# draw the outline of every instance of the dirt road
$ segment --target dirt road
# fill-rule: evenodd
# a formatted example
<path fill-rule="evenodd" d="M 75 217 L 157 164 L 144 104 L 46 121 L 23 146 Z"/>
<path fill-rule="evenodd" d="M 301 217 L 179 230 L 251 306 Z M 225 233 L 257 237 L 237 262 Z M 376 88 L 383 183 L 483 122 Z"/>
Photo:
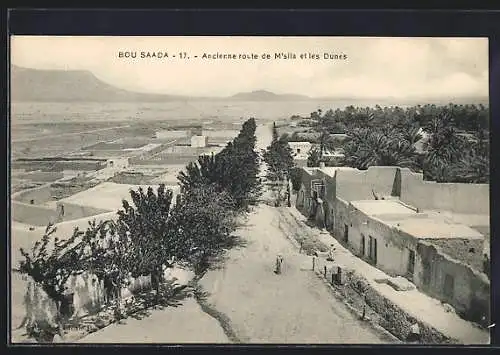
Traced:
<path fill-rule="evenodd" d="M 325 286 L 311 271 L 311 258 L 297 252 L 279 229 L 279 213 L 271 207 L 262 204 L 250 215 L 247 228 L 243 229 L 239 233 L 248 243 L 245 247 L 231 251 L 223 270 L 209 271 L 200 282 L 211 295 L 207 301 L 224 314 L 231 320 L 233 330 L 242 342 L 259 343 L 385 343 L 389 341 L 364 323 L 355 318 L 345 305 L 334 299 Z M 275 257 L 279 252 L 284 256 L 284 269 L 281 275 L 273 273 Z"/>
<path fill-rule="evenodd" d="M 276 209 L 262 204 L 250 215 L 246 227 L 239 230 L 238 234 L 248 243 L 245 247 L 231 250 L 223 269 L 208 272 L 199 283 L 211 294 L 207 301 L 231 320 L 231 327 L 241 342 L 282 343 L 385 343 L 390 341 L 375 331 L 371 327 L 355 318 L 345 305 L 335 299 L 324 285 L 311 271 L 312 262 L 310 257 L 298 253 L 280 229 L 280 214 Z M 259 125 L 256 132 L 257 140 L 257 150 L 265 149 L 272 139 L 272 133 L 270 125 Z M 277 275 L 273 272 L 275 259 L 279 252 L 284 258 L 283 274 Z"/>

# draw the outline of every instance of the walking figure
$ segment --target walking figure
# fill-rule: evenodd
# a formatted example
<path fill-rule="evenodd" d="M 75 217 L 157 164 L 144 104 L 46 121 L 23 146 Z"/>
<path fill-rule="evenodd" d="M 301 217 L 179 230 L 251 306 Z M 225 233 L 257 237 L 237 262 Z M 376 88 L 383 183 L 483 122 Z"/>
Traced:
<path fill-rule="evenodd" d="M 277 274 L 281 274 L 282 265 L 283 261 L 283 257 L 280 255 L 278 255 L 276 259 L 276 266 L 275 273 Z"/>

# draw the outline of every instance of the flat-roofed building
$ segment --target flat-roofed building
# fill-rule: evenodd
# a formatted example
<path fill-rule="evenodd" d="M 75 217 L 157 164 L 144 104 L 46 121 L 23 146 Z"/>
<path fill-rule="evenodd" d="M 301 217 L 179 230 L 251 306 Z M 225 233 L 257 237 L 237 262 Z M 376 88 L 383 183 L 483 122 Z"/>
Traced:
<path fill-rule="evenodd" d="M 298 194 L 296 204 L 297 208 L 308 217 L 315 220 L 318 225 L 328 230 L 356 255 L 390 275 L 406 277 L 425 293 L 451 305 L 467 319 L 477 321 L 489 316 L 489 296 L 490 282 L 484 271 L 484 250 L 490 238 L 485 233 L 489 228 L 489 186 L 485 184 L 439 183 L 424 181 L 421 175 L 400 167 L 371 167 L 365 170 L 343 167 L 323 167 L 319 168 L 303 168 L 301 188 Z"/>

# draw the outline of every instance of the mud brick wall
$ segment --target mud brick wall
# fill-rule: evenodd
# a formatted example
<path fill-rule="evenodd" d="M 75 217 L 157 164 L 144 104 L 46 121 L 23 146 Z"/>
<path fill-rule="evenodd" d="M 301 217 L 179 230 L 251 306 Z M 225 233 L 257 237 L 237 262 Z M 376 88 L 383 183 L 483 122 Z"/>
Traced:
<path fill-rule="evenodd" d="M 433 297 L 452 305 L 463 318 L 484 324 L 489 323 L 490 311 L 489 301 L 490 297 L 490 282 L 485 274 L 474 269 L 465 263 L 454 259 L 440 251 L 438 247 L 426 241 L 421 241 L 417 246 L 417 254 L 415 272 L 415 283 L 417 287 Z"/>

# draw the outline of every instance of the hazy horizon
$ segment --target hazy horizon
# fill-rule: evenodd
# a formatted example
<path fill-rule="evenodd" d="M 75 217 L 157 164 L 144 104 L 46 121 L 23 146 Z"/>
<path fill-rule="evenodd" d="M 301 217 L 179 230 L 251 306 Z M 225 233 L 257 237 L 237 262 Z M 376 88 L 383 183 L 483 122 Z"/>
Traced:
<path fill-rule="evenodd" d="M 407 100 L 430 98 L 449 100 L 470 97 L 488 97 L 488 38 L 377 38 L 355 37 L 116 37 L 63 37 L 41 36 L 12 36 L 11 41 L 11 64 L 22 68 L 47 70 L 81 70 L 88 71 L 101 81 L 116 88 L 139 93 L 222 98 L 244 92 L 265 91 L 277 94 L 303 95 L 312 98 L 390 99 Z M 290 59 L 222 60 L 196 59 L 184 60 L 169 58 L 118 58 L 118 52 L 124 50 L 140 52 L 168 52 L 171 57 L 180 48 L 192 56 L 196 53 L 276 53 L 330 53 L 346 55 L 347 59 Z"/>

